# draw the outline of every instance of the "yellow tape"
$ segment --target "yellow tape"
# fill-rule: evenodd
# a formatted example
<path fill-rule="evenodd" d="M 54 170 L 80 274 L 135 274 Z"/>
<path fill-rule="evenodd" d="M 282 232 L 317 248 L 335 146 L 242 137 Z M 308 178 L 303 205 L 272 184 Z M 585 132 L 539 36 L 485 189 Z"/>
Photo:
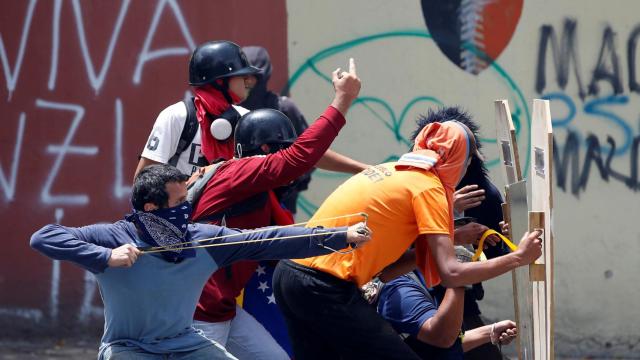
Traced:
<path fill-rule="evenodd" d="M 515 251 L 518 247 L 513 243 L 506 237 L 495 230 L 489 229 L 484 232 L 479 241 L 477 250 L 476 251 L 472 258 L 472 261 L 477 261 L 480 257 L 482 255 L 484 244 L 485 239 L 489 236 L 493 235 L 497 235 L 511 250 L 511 251 Z"/>

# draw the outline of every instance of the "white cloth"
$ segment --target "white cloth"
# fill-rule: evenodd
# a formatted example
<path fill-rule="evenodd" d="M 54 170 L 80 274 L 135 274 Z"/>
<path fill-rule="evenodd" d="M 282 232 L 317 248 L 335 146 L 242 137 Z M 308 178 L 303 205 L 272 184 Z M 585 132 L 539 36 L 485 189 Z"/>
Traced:
<path fill-rule="evenodd" d="M 141 156 L 150 160 L 166 164 L 176 152 L 182 131 L 186 122 L 187 114 L 187 109 L 184 103 L 181 101 L 166 108 L 158 115 Z M 182 172 L 188 175 L 192 174 L 197 168 L 198 161 L 203 156 L 201 152 L 201 129 L 199 125 L 197 131 L 190 145 L 185 151 L 180 154 L 176 167 Z M 250 111 L 240 106 L 233 106 L 242 116 Z"/>
<path fill-rule="evenodd" d="M 210 340 L 217 342 L 223 346 L 232 354 L 241 360 L 272 360 L 289 359 L 288 355 L 264 327 L 252 316 L 240 307 L 236 307 L 236 316 L 231 320 L 223 322 L 210 323 L 195 320 L 193 325 L 197 329 L 202 330 L 205 336 Z"/>

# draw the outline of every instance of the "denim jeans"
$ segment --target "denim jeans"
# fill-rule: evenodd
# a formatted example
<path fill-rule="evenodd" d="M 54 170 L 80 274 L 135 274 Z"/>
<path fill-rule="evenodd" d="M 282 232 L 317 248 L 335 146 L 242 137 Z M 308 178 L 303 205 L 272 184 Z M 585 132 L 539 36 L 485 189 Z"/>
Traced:
<path fill-rule="evenodd" d="M 213 359 L 236 360 L 238 359 L 226 351 L 221 345 L 211 343 L 211 345 L 195 350 L 183 352 L 179 352 L 168 354 L 156 354 L 147 352 L 137 347 L 115 344 L 109 346 L 103 350 L 102 355 L 99 360 L 173 360 L 206 360 Z"/>
<path fill-rule="evenodd" d="M 236 307 L 236 315 L 232 320 L 221 322 L 210 323 L 196 320 L 193 325 L 196 329 L 200 329 L 208 339 L 219 343 L 240 360 L 288 360 L 289 356 L 263 326 L 252 316 L 240 307 Z"/>

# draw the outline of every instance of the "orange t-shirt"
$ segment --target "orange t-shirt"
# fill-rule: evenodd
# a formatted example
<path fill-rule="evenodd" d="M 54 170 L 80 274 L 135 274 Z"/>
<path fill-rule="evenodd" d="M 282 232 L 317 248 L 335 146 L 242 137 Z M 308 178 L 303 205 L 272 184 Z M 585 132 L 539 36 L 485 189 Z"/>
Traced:
<path fill-rule="evenodd" d="M 336 189 L 324 202 L 310 221 L 309 226 L 321 225 L 330 227 L 350 225 L 362 220 L 362 216 L 349 219 L 321 220 L 328 218 L 361 212 L 368 213 L 368 225 L 372 232 L 372 240 L 348 254 L 340 254 L 336 253 L 294 261 L 305 266 L 323 271 L 345 280 L 354 282 L 361 286 L 369 281 L 387 266 L 397 260 L 421 234 L 442 234 L 453 235 L 452 216 L 444 188 L 439 179 L 433 172 L 420 169 L 396 170 L 392 162 L 371 167 L 352 177 Z M 422 269 L 429 287 L 439 283 L 440 279 L 432 257 L 427 253 L 428 263 L 427 269 Z"/>

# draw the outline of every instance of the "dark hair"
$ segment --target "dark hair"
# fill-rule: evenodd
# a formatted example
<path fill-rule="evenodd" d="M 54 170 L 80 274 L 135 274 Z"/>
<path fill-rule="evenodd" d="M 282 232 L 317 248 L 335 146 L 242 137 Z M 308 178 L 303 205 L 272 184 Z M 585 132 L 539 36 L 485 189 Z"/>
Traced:
<path fill-rule="evenodd" d="M 136 177 L 133 185 L 131 201 L 134 209 L 140 211 L 144 210 L 145 203 L 152 203 L 162 208 L 167 206 L 169 196 L 166 190 L 166 184 L 173 182 L 184 182 L 190 177 L 182 173 L 176 168 L 172 166 L 164 164 L 158 164 L 149 166 L 140 171 Z"/>
<path fill-rule="evenodd" d="M 416 131 L 412 134 L 411 141 L 413 142 L 423 128 L 427 125 L 434 123 L 440 123 L 455 120 L 467 126 L 474 136 L 477 149 L 481 151 L 481 143 L 479 140 L 479 127 L 473 120 L 471 115 L 458 106 L 451 106 L 449 107 L 441 107 L 436 110 L 429 109 L 426 115 L 419 115 L 416 121 L 417 127 Z M 478 158 L 477 156 L 473 156 L 465 177 L 470 176 L 484 176 L 487 174 L 487 170 L 482 159 Z"/>

